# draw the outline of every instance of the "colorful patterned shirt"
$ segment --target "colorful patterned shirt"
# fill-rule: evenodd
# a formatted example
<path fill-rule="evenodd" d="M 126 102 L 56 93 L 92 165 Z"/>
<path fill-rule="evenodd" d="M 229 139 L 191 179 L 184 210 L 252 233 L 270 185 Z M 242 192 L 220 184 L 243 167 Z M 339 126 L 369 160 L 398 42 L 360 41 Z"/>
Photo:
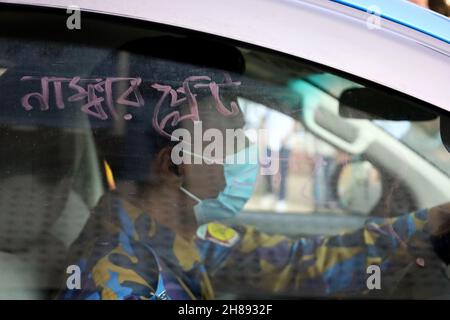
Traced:
<path fill-rule="evenodd" d="M 84 231 L 73 248 L 73 261 L 82 269 L 81 289 L 65 289 L 59 297 L 65 299 L 212 299 L 224 292 L 234 292 L 241 296 L 247 296 L 253 292 L 263 293 L 268 297 L 274 297 L 278 294 L 286 296 L 301 297 L 346 295 L 367 292 L 367 266 L 376 264 L 384 274 L 398 271 L 416 260 L 416 249 L 429 241 L 429 236 L 424 230 L 428 215 L 426 209 L 396 218 L 377 218 L 368 220 L 364 227 L 356 231 L 329 237 L 319 236 L 294 239 L 281 235 L 271 235 L 260 232 L 253 227 L 242 225 L 230 227 L 217 222 L 200 226 L 195 237 L 189 241 L 152 219 L 151 215 L 131 205 L 114 194 L 109 194 L 103 198 Z"/>

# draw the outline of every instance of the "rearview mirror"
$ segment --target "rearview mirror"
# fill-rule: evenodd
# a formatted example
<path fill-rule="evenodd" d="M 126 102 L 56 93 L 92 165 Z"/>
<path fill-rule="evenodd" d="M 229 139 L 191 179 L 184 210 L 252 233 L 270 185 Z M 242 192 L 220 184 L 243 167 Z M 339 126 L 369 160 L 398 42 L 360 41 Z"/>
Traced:
<path fill-rule="evenodd" d="M 343 91 L 339 99 L 339 116 L 346 118 L 376 120 L 411 121 L 429 121 L 437 118 L 436 114 L 426 110 L 420 105 L 403 98 L 388 94 L 375 89 L 362 87 L 364 88 L 352 88 Z"/>

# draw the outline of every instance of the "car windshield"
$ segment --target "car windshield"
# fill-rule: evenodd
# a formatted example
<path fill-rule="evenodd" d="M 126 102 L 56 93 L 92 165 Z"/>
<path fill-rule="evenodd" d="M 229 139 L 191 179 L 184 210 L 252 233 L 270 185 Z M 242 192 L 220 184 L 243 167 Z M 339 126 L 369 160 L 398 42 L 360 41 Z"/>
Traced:
<path fill-rule="evenodd" d="M 448 152 L 442 143 L 440 131 L 440 123 L 438 118 L 432 121 L 412 123 L 406 121 L 399 123 L 400 122 L 384 121 L 375 121 L 375 124 L 382 128 L 387 132 L 399 138 L 402 142 L 445 173 L 450 177 L 450 164 L 448 161 Z"/>

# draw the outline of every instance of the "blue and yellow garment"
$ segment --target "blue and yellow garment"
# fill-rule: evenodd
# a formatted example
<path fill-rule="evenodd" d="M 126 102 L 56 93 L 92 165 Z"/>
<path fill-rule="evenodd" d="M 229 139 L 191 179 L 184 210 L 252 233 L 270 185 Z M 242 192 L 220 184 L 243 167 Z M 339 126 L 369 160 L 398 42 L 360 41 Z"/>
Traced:
<path fill-rule="evenodd" d="M 288 293 L 293 296 L 325 296 L 366 291 L 367 267 L 374 264 L 379 265 L 383 273 L 398 270 L 415 260 L 415 248 L 429 239 L 429 235 L 423 230 L 427 217 L 426 209 L 397 218 L 368 220 L 364 228 L 357 231 L 332 237 L 311 237 L 294 240 L 285 236 L 264 234 L 249 226 L 228 227 L 219 223 L 210 223 L 199 227 L 195 238 L 189 241 L 164 226 L 157 223 L 149 215 L 112 194 L 104 198 L 94 214 L 94 218 L 85 229 L 73 251 L 81 257 L 76 260 L 82 271 L 81 289 L 64 290 L 59 297 L 65 299 L 211 299 L 215 297 L 214 289 L 227 290 L 232 287 L 237 293 L 251 292 L 264 292 L 268 295 Z"/>

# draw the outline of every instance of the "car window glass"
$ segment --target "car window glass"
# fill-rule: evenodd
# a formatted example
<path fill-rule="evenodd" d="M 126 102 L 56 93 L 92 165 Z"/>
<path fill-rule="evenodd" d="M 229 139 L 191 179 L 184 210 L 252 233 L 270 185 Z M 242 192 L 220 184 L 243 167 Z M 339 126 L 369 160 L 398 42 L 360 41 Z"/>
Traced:
<path fill-rule="evenodd" d="M 384 218 L 396 218 L 449 202 L 450 176 L 450 156 L 440 138 L 439 120 L 450 115 L 441 109 L 336 70 L 265 49 L 184 30 L 83 12 L 83 29 L 75 31 L 65 28 L 65 11 L 13 9 L 9 7 L 0 13 L 0 271 L 0 298 L 128 298 L 172 295 L 181 298 L 285 298 L 339 296 L 417 297 L 412 292 L 436 296 L 446 289 L 436 271 L 426 283 L 413 276 L 390 291 L 372 292 L 366 288 L 366 264 L 389 256 L 394 264 L 403 258 L 401 248 L 391 249 L 389 240 L 382 243 L 382 256 L 358 256 L 362 241 L 364 250 L 378 242 L 369 236 L 370 226 Z M 377 90 L 389 97 L 400 97 L 431 117 L 392 121 L 379 116 L 366 99 L 351 106 L 342 106 L 341 96 L 367 89 Z M 66 280 L 74 265 L 81 270 L 84 291 L 71 291 Z M 166 268 L 174 290 L 157 291 L 159 271 Z M 103 280 L 92 281 L 92 269 L 105 273 Z M 36 28 L 21 25 L 17 16 L 28 18 Z M 320 256 L 325 251 L 335 258 L 310 260 L 308 256 Z M 230 252 L 240 253 L 234 261 L 224 263 Z M 362 262 L 358 273 L 347 265 Z M 359 114 L 352 118 L 343 113 Z"/>

